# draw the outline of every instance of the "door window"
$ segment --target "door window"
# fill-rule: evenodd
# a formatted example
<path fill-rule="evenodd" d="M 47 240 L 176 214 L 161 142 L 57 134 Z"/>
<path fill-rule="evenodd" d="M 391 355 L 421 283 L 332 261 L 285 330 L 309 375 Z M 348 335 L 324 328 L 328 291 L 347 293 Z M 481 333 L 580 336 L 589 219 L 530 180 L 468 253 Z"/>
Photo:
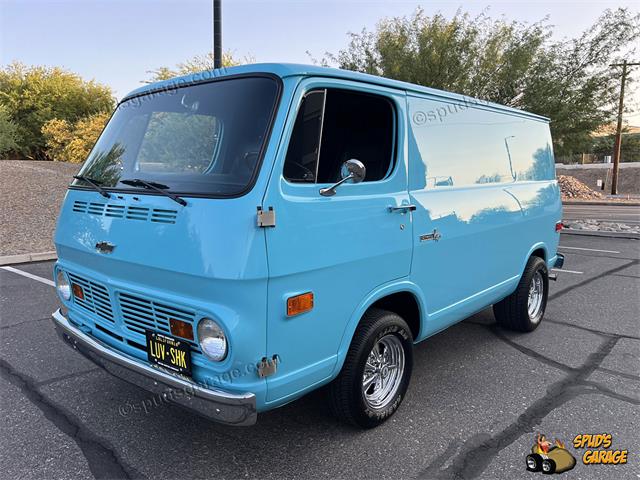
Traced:
<path fill-rule="evenodd" d="M 366 168 L 365 182 L 382 180 L 390 173 L 394 150 L 394 110 L 391 102 L 384 97 L 339 89 L 324 89 L 311 91 L 305 96 L 297 116 L 284 165 L 284 176 L 288 181 L 296 183 L 333 183 L 340 180 L 340 170 L 343 163 L 350 159 L 356 159 L 362 162 Z"/>

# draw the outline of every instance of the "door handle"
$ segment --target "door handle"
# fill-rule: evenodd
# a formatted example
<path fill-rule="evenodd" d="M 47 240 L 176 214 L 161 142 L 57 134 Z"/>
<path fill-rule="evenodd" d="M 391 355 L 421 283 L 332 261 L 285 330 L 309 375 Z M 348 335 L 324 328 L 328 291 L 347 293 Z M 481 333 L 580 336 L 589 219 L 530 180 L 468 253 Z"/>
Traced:
<path fill-rule="evenodd" d="M 399 211 L 405 213 L 403 212 L 410 211 L 414 211 L 417 209 L 416 205 L 403 205 L 399 206 L 389 206 L 388 208 L 389 212 L 395 212 Z"/>

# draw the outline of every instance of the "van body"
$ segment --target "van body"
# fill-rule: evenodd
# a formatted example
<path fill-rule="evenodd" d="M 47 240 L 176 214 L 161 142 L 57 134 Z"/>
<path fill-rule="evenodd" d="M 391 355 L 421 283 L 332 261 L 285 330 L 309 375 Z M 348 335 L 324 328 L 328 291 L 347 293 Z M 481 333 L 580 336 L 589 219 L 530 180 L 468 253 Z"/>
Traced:
<path fill-rule="evenodd" d="M 374 426 L 395 411 L 405 393 L 412 365 L 410 346 L 493 304 L 499 323 L 522 330 L 534 329 L 545 310 L 549 268 L 562 266 L 562 256 L 557 253 L 561 207 L 548 120 L 526 112 L 420 86 L 342 70 L 290 64 L 258 64 L 211 71 L 144 86 L 123 98 L 65 197 L 54 238 L 58 257 L 54 275 L 63 307 L 52 315 L 60 337 L 110 372 L 219 422 L 237 425 L 254 424 L 258 412 L 280 406 L 331 382 L 337 414 L 362 426 Z M 513 323 L 523 297 L 532 321 L 524 325 Z M 374 420 L 365 422 L 358 407 Z"/>

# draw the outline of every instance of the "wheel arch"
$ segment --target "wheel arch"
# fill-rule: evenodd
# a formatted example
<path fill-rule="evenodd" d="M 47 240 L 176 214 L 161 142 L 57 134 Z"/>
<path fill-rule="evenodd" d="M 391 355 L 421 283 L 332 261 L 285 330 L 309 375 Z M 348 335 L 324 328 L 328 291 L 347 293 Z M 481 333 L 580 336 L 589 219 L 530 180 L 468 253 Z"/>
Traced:
<path fill-rule="evenodd" d="M 373 306 L 392 311 L 403 317 L 409 326 L 415 339 L 419 338 L 426 315 L 426 305 L 424 297 L 418 286 L 407 280 L 383 285 L 370 292 L 359 304 L 351 316 L 345 328 L 337 354 L 337 360 L 332 377 L 337 375 L 341 370 L 354 335 L 357 328 L 365 312 Z M 412 304 L 403 304 L 402 301 L 412 301 Z M 402 313 L 411 315 L 411 318 L 405 318 Z"/>
<path fill-rule="evenodd" d="M 521 277 L 529 260 L 532 256 L 536 256 L 542 258 L 547 265 L 549 261 L 549 250 L 547 246 L 544 242 L 538 242 L 530 247 L 526 256 L 522 261 L 521 266 L 519 272 L 519 276 Z"/>

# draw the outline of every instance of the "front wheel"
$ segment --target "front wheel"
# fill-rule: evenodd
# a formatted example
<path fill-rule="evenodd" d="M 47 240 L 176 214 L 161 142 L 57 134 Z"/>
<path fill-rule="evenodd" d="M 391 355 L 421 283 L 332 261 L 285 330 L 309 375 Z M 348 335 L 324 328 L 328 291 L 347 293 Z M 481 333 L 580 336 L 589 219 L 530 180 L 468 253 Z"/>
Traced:
<path fill-rule="evenodd" d="M 546 308 L 549 282 L 548 277 L 548 271 L 545 261 L 538 257 L 532 256 L 528 261 L 517 288 L 512 294 L 493 306 L 494 314 L 498 324 L 502 327 L 513 330 L 524 332 L 530 332 L 536 329 L 542 320 Z"/>
<path fill-rule="evenodd" d="M 542 467 L 543 457 L 538 454 L 529 454 L 526 458 L 526 466 L 528 471 L 537 472 L 541 471 Z"/>
<path fill-rule="evenodd" d="M 384 422 L 397 410 L 404 397 L 410 380 L 413 362 L 412 337 L 411 332 L 405 321 L 395 313 L 377 309 L 370 309 L 364 316 L 354 336 L 341 372 L 329 387 L 331 408 L 339 419 L 364 428 L 372 428 Z"/>

